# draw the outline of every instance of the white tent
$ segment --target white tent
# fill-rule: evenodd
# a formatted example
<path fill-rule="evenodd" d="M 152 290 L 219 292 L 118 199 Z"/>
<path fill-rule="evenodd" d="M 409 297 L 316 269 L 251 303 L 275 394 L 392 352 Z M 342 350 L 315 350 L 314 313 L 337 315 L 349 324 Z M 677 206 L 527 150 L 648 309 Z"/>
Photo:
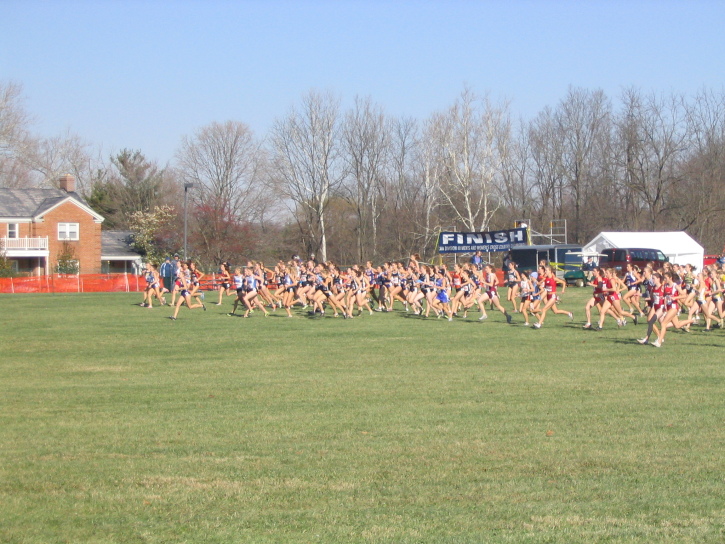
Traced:
<path fill-rule="evenodd" d="M 596 237 L 583 247 L 583 251 L 600 253 L 603 249 L 614 248 L 644 248 L 659 249 L 669 258 L 670 262 L 683 265 L 690 264 L 697 266 L 698 270 L 702 269 L 704 256 L 704 248 L 686 233 L 681 232 L 601 232 Z"/>

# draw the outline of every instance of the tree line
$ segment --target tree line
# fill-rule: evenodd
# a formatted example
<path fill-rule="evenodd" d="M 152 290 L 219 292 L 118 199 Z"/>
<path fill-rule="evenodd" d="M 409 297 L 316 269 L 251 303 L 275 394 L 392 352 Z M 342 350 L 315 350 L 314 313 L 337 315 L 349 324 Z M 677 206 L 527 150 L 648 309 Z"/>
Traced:
<path fill-rule="evenodd" d="M 106 220 L 104 229 L 154 230 L 142 250 L 157 255 L 181 250 L 184 193 L 188 197 L 189 253 L 207 266 L 250 259 L 274 260 L 302 252 L 341 263 L 399 259 L 414 252 L 431 259 L 439 230 L 485 231 L 512 227 L 516 220 L 526 220 L 542 231 L 551 221 L 567 219 L 569 242 L 585 243 L 602 230 L 686 230 L 711 253 L 722 252 L 725 202 L 725 92 L 702 90 L 694 96 L 648 93 L 629 87 L 614 101 L 602 91 L 571 87 L 556 105 L 546 107 L 531 119 L 514 118 L 510 105 L 464 88 L 448 108 L 423 119 L 393 117 L 369 97 L 357 97 L 350 108 L 342 110 L 340 98 L 329 92 L 310 91 L 274 123 L 268 134 L 258 138 L 243 121 L 213 122 L 182 138 L 173 162 L 161 167 L 138 150 L 124 149 L 107 159 L 92 156 L 91 147 L 72 133 L 49 139 L 32 135 L 19 84 L 0 84 L 0 183 L 6 187 L 52 186 L 62 173 L 75 174 L 79 191 Z"/>

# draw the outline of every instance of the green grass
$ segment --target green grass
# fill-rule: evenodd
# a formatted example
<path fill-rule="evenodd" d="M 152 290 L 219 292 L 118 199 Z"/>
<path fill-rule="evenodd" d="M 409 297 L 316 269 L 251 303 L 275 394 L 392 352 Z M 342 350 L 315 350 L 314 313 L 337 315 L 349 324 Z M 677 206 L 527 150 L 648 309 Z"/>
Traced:
<path fill-rule="evenodd" d="M 398 312 L 352 320 L 269 317 L 226 318 L 230 299 L 206 312 L 182 308 L 177 322 L 167 320 L 168 308 L 139 309 L 139 294 L 89 295 L 2 295 L 0 304 L 0 541 L 13 543 L 308 542 L 526 542 L 698 542 L 722 543 L 725 539 L 725 333 L 670 333 L 663 349 L 635 344 L 642 327 L 617 329 L 610 320 L 602 333 L 582 331 L 580 318 L 571 325 L 564 316 L 549 316 L 542 331 L 507 325 L 497 312 L 485 322 L 424 320 Z M 564 305 L 580 312 L 589 290 L 568 290 Z"/>

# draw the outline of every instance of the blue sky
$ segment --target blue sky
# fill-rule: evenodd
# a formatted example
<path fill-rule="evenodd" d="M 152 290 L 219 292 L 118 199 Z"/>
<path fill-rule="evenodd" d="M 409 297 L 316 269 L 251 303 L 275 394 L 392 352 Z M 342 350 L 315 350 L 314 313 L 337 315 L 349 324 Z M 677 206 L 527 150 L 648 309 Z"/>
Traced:
<path fill-rule="evenodd" d="M 719 92 L 725 88 L 725 1 L 447 1 L 295 1 L 72 1 L 0 0 L 0 80 L 23 84 L 26 109 L 35 117 L 34 132 L 49 138 L 70 129 L 107 155 L 123 148 L 138 149 L 163 165 L 172 160 L 182 138 L 213 121 L 245 121 L 260 138 L 310 89 L 332 91 L 349 107 L 356 95 L 369 96 L 391 115 L 422 119 L 452 103 L 466 85 L 478 93 L 510 101 L 512 115 L 529 119 L 546 106 L 555 106 L 572 86 L 603 90 L 615 101 L 622 89 L 633 86 L 648 92 L 692 94 L 704 87 Z"/>

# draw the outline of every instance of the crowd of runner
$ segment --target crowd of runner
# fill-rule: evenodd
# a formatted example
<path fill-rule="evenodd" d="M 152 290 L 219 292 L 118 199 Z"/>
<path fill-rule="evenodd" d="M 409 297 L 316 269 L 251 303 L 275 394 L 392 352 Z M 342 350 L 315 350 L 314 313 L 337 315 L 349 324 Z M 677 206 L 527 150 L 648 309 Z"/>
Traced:
<path fill-rule="evenodd" d="M 247 266 L 232 268 L 224 262 L 214 280 L 219 297 L 215 305 L 222 305 L 225 297 L 235 296 L 230 316 L 249 317 L 255 310 L 267 317 L 270 311 L 285 309 L 287 317 L 293 317 L 292 309 L 298 306 L 312 315 L 340 317 L 349 319 L 376 312 L 393 312 L 397 303 L 405 311 L 426 318 L 467 318 L 469 312 L 476 313 L 481 321 L 488 317 L 487 309 L 500 312 L 508 324 L 514 322 L 513 314 L 519 314 L 525 326 L 542 327 L 549 313 L 566 315 L 573 322 L 573 312 L 559 307 L 561 300 L 557 289 L 566 290 L 566 282 L 557 277 L 554 269 L 544 261 L 532 272 L 518 271 L 516 263 L 508 262 L 501 286 L 493 265 L 473 262 L 451 267 L 421 263 L 417 255 L 412 255 L 407 264 L 390 261 L 376 267 L 370 262 L 343 270 L 331 262 L 322 264 L 294 259 L 286 263 L 281 261 L 271 270 L 262 263 L 250 262 Z M 690 265 L 682 266 L 666 263 L 662 269 L 655 270 L 649 265 L 643 270 L 629 264 L 622 279 L 614 269 L 595 268 L 587 285 L 593 287 L 593 294 L 584 307 L 586 319 L 583 329 L 602 330 L 608 315 L 622 328 L 630 318 L 635 324 L 647 321 L 647 332 L 639 343 L 661 347 L 668 329 L 677 328 L 688 332 L 693 324 L 702 323 L 706 331 L 723 326 L 724 310 L 725 271 L 712 264 L 699 271 Z M 154 265 L 148 263 L 145 272 L 146 286 L 141 306 L 152 308 L 154 303 L 167 304 L 165 296 L 170 293 L 173 312 L 169 319 L 176 320 L 181 306 L 206 310 L 204 291 L 200 288 L 205 274 L 191 261 L 175 264 L 173 285 L 165 287 Z M 498 290 L 506 286 L 506 298 L 502 301 Z"/>

